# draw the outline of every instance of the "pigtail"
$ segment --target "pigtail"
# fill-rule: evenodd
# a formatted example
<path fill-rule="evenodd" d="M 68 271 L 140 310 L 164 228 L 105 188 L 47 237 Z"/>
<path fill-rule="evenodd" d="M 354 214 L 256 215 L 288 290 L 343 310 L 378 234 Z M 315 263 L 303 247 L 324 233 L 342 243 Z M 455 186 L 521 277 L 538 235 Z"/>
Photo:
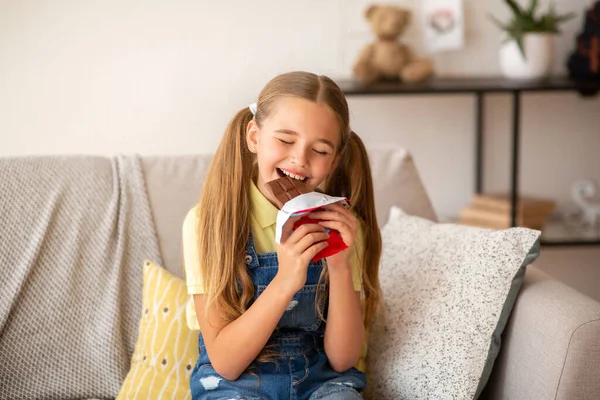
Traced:
<path fill-rule="evenodd" d="M 255 155 L 247 148 L 246 129 L 253 116 L 249 109 L 243 109 L 237 113 L 228 126 L 224 136 L 207 173 L 198 209 L 199 222 L 198 226 L 199 252 L 206 299 L 205 304 L 205 313 L 214 304 L 221 317 L 231 323 L 245 312 L 250 301 L 254 295 L 254 287 L 248 273 L 245 258 L 245 252 L 251 229 L 250 216 L 251 201 L 248 182 L 253 178 Z M 274 345 L 267 345 L 255 359 L 261 362 L 273 362 L 277 352 Z M 251 365 L 245 371 L 251 374 L 256 375 Z M 260 110 L 255 117 L 260 122 Z"/>
<path fill-rule="evenodd" d="M 251 111 L 246 108 L 238 112 L 230 122 L 208 170 L 198 208 L 198 225 L 199 253 L 206 298 L 206 309 L 214 304 L 226 321 L 233 321 L 244 312 L 248 303 L 255 293 L 244 262 L 246 245 L 250 232 L 250 197 L 248 183 L 251 179 L 255 155 L 247 149 L 246 136 L 246 127 L 253 117 Z"/>
<path fill-rule="evenodd" d="M 352 210 L 360 221 L 364 238 L 364 248 L 362 254 L 359 254 L 359 259 L 363 265 L 362 274 L 365 310 L 364 323 L 367 328 L 375 316 L 382 302 L 381 289 L 379 283 L 379 268 L 382 246 L 381 234 L 378 226 L 375 206 L 374 193 L 369 158 L 365 147 L 362 141 L 356 133 L 351 132 L 348 140 L 341 149 L 340 160 L 335 170 L 329 177 L 325 185 L 325 192 L 334 195 L 348 197 Z"/>

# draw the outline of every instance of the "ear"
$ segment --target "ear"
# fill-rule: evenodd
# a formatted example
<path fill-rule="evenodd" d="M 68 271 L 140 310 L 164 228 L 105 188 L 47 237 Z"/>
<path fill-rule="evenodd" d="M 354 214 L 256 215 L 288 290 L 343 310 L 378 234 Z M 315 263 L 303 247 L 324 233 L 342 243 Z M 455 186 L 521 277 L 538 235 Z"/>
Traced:
<path fill-rule="evenodd" d="M 365 12 L 365 17 L 368 21 L 372 17 L 374 12 L 377 10 L 378 6 L 376 5 L 372 5 L 368 7 Z"/>
<path fill-rule="evenodd" d="M 247 125 L 246 134 L 246 139 L 247 145 L 249 149 L 252 153 L 256 153 L 256 151 L 258 144 L 258 138 L 259 128 L 256 120 L 252 119 Z"/>

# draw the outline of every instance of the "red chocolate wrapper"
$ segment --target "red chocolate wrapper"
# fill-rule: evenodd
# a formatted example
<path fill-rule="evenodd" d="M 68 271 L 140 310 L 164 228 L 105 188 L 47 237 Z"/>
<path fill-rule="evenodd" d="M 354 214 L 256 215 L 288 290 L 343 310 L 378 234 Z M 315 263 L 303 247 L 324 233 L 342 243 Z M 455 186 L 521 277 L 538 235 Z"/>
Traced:
<path fill-rule="evenodd" d="M 320 221 L 309 217 L 308 214 L 314 211 L 321 210 L 331 204 L 338 203 L 344 206 L 348 200 L 344 197 L 336 197 L 316 192 L 312 192 L 299 195 L 287 201 L 278 213 L 277 218 L 276 235 L 275 239 L 276 243 L 280 243 L 283 236 L 283 230 L 287 221 L 292 217 L 301 216 L 298 220 L 294 222 L 293 231 L 303 224 L 312 223 L 317 223 Z M 327 240 L 328 246 L 315 255 L 312 260 L 315 263 L 323 258 L 331 256 L 347 248 L 347 246 L 343 241 L 338 231 L 332 229 L 328 232 L 330 236 Z"/>
<path fill-rule="evenodd" d="M 327 240 L 328 246 L 316 254 L 311 260 L 316 263 L 323 258 L 328 257 L 334 255 L 348 247 L 344 242 L 340 235 L 338 231 L 333 229 L 328 231 L 329 237 Z M 300 226 L 304 224 L 308 224 L 317 223 L 322 220 L 313 219 L 306 216 L 298 220 L 294 225 L 294 230 Z"/>

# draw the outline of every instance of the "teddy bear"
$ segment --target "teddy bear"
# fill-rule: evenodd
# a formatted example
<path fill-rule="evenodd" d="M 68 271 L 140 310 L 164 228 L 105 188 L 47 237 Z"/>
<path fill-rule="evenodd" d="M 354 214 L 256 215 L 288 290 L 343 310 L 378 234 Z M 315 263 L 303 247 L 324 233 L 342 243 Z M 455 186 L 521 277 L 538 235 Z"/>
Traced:
<path fill-rule="evenodd" d="M 423 81 L 433 74 L 432 60 L 425 58 L 417 58 L 409 46 L 397 41 L 408 25 L 410 20 L 410 11 L 393 5 L 370 5 L 365 12 L 365 17 L 369 22 L 373 31 L 377 36 L 378 40 L 365 46 L 354 65 L 353 74 L 358 80 L 364 83 L 370 83 L 382 79 L 399 79 L 406 83 Z"/>

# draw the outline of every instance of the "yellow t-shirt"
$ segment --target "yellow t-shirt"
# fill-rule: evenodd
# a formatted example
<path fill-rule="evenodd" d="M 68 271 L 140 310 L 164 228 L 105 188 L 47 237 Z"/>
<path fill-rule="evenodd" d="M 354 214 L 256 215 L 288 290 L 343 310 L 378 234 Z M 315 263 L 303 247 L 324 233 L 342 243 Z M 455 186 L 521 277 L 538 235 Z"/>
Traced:
<path fill-rule="evenodd" d="M 186 318 L 188 327 L 192 330 L 200 330 L 196 314 L 192 295 L 204 293 L 203 281 L 199 262 L 197 230 L 198 219 L 196 206 L 189 211 L 184 221 L 182 230 L 183 254 L 187 286 L 187 290 L 190 297 L 186 306 Z M 251 225 L 256 251 L 259 254 L 270 252 L 276 252 L 275 234 L 276 228 L 276 219 L 278 210 L 259 190 L 252 181 L 250 191 L 251 211 L 250 215 Z M 351 255 L 350 263 L 354 290 L 362 291 L 362 280 L 361 267 L 358 256 L 363 246 L 362 232 L 360 228 Z M 365 363 L 362 356 L 357 366 Z"/>

